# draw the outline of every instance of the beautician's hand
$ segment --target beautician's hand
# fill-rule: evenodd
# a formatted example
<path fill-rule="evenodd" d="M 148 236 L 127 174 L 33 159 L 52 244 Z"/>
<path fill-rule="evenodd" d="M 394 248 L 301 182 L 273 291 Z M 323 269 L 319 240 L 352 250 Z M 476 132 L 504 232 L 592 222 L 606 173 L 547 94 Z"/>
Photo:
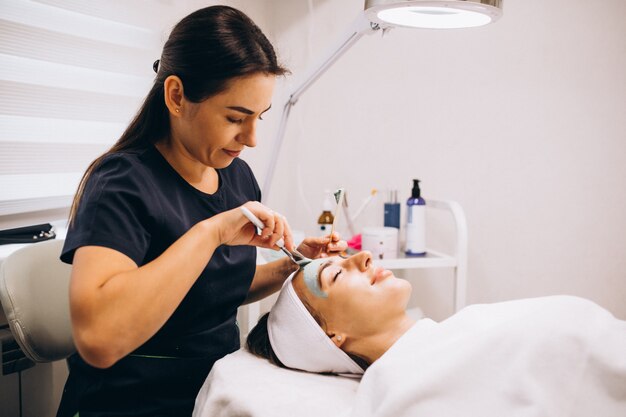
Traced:
<path fill-rule="evenodd" d="M 220 242 L 225 245 L 233 246 L 240 245 L 250 245 L 273 249 L 277 250 L 278 248 L 275 244 L 279 239 L 283 238 L 287 249 L 292 250 L 294 246 L 291 229 L 285 217 L 280 214 L 275 212 L 258 202 L 252 201 L 244 204 L 245 207 L 258 217 L 265 226 L 261 231 L 261 235 L 257 235 L 256 228 L 243 214 L 239 207 L 220 214 L 212 218 L 219 222 L 219 226 Z"/>
<path fill-rule="evenodd" d="M 341 240 L 339 234 L 333 231 L 332 237 L 329 235 L 321 237 L 306 237 L 303 241 L 297 248 L 300 253 L 305 256 L 312 259 L 337 255 L 346 250 L 348 246 L 346 240 Z"/>

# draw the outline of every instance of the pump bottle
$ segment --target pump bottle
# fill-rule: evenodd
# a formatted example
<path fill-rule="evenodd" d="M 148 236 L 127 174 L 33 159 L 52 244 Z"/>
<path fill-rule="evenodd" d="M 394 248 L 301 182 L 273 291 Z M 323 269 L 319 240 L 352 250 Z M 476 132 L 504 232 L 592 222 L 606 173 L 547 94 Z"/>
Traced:
<path fill-rule="evenodd" d="M 425 239 L 425 201 L 421 196 L 421 191 L 419 185 L 420 180 L 414 178 L 411 196 L 407 201 L 407 214 L 406 237 L 406 246 L 405 251 L 407 256 L 423 256 L 426 254 Z"/>
<path fill-rule="evenodd" d="M 330 233 L 334 219 L 332 212 L 333 206 L 333 193 L 329 190 L 325 190 L 325 197 L 323 205 L 323 211 L 319 217 L 317 222 L 318 224 L 318 229 L 320 236 L 324 236 Z"/>

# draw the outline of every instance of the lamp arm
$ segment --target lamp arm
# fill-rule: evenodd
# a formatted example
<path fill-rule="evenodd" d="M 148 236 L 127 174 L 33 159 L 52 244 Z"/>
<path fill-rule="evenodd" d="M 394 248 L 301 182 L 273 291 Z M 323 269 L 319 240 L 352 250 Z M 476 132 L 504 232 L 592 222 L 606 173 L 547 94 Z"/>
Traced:
<path fill-rule="evenodd" d="M 351 26 L 351 28 L 342 39 L 338 46 L 325 56 L 320 62 L 307 72 L 307 76 L 303 80 L 292 92 L 284 105 L 282 114 L 265 178 L 264 185 L 262 189 L 263 201 L 266 202 L 270 194 L 271 186 L 278 159 L 283 142 L 287 123 L 291 109 L 297 102 L 301 95 L 309 88 L 348 50 L 364 35 L 373 33 L 382 28 L 379 25 L 370 23 L 366 18 L 364 13 L 360 13 Z"/>

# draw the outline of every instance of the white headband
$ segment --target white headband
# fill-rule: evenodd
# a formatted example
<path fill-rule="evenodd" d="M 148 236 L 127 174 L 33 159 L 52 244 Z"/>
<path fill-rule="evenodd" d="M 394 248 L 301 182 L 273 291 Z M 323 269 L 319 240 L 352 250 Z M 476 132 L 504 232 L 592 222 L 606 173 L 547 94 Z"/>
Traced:
<path fill-rule="evenodd" d="M 271 345 L 278 359 L 287 367 L 317 373 L 354 374 L 358 375 L 363 374 L 364 370 L 344 352 L 336 346 L 317 323 L 308 311 L 294 290 L 292 282 L 297 270 L 284 283 L 277 300 L 270 312 L 268 322 L 268 332 Z"/>

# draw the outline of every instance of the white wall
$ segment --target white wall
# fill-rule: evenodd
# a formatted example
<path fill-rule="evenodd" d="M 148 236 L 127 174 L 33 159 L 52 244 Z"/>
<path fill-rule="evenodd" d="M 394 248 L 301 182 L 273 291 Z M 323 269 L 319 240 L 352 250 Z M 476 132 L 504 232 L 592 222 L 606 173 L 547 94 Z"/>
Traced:
<path fill-rule="evenodd" d="M 393 30 L 383 38 L 377 35 L 363 38 L 302 98 L 293 111 L 268 204 L 287 215 L 293 227 L 312 232 L 325 189 L 345 185 L 356 206 L 372 189 L 399 188 L 402 199 L 408 198 L 412 178 L 422 178 L 425 197 L 457 200 L 465 208 L 469 225 L 469 272 L 468 303 L 478 303 L 562 293 L 588 297 L 626 319 L 626 43 L 626 1 L 608 0 L 598 3 L 579 0 L 505 0 L 504 17 L 493 26 L 457 31 Z M 308 2 L 270 0 L 272 29 L 280 55 L 294 75 L 281 85 L 267 124 L 273 126 L 278 118 L 284 92 L 312 62 L 332 44 L 362 8 L 361 0 L 312 0 Z M 417 301 L 431 317 L 442 318 L 451 313 L 450 275 L 406 273 L 413 281 Z M 247 156 L 262 183 L 273 137 L 268 136 Z M 382 198 L 364 214 L 360 225 L 382 225 Z M 446 240 L 431 233 L 431 241 Z"/>

